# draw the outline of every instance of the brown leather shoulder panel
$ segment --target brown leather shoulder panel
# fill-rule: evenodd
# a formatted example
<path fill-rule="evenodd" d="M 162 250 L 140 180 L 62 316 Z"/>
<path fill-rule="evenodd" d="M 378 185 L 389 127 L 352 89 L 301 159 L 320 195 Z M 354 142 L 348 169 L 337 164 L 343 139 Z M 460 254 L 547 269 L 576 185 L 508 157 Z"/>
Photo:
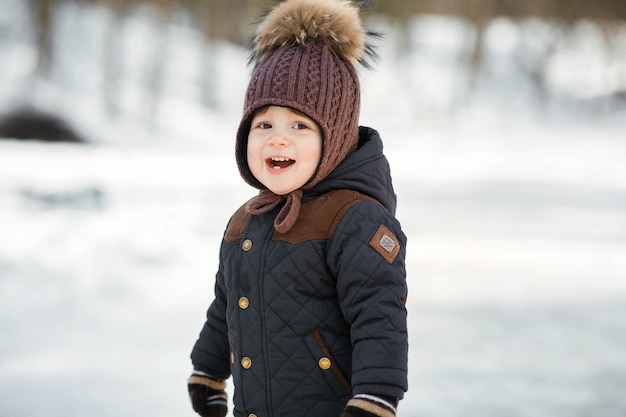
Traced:
<path fill-rule="evenodd" d="M 352 207 L 357 204 L 364 201 L 370 201 L 377 202 L 376 200 L 364 194 L 351 190 L 334 190 L 302 205 L 298 218 L 294 225 L 288 232 L 283 234 L 275 232 L 273 236 L 273 240 L 280 240 L 295 244 L 310 240 L 317 239 L 332 238 L 340 221 L 345 213 Z"/>
<path fill-rule="evenodd" d="M 245 204 L 237 210 L 233 216 L 232 216 L 225 234 L 224 239 L 227 242 L 233 242 L 238 240 L 242 238 L 249 221 L 251 215 L 245 210 Z"/>

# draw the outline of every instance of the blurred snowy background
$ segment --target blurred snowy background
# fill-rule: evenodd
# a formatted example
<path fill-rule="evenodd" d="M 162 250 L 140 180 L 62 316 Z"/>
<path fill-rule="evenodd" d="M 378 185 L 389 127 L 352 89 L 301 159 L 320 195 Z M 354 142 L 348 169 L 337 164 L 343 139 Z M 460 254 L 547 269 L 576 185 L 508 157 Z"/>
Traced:
<path fill-rule="evenodd" d="M 387 35 L 378 47 L 381 58 L 374 71 L 362 71 L 363 103 L 361 123 L 378 129 L 383 136 L 399 199 L 398 215 L 409 238 L 410 391 L 400 406 L 399 417 L 614 417 L 626 415 L 626 14 L 623 1 L 435 2 L 431 1 L 386 1 L 368 15 L 368 26 Z M 255 192 L 240 180 L 233 157 L 234 139 L 249 73 L 245 43 L 258 8 L 250 1 L 0 0 L 0 203 L 0 417 L 137 417 L 194 416 L 187 399 L 185 379 L 190 371 L 188 356 L 210 302 L 220 240 L 229 215 Z M 32 137 L 74 140 L 68 141 L 21 140 Z M 38 129 L 32 120 L 47 121 L 49 127 Z"/>

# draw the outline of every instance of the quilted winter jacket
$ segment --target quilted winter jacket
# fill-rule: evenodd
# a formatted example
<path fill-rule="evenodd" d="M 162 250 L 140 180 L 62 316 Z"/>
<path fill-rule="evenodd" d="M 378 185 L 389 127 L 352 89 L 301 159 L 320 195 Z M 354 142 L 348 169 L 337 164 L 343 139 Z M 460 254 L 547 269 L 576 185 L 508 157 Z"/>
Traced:
<path fill-rule="evenodd" d="M 235 417 L 338 417 L 350 397 L 358 393 L 380 394 L 401 398 L 407 389 L 407 351 L 405 255 L 406 238 L 394 216 L 396 202 L 387 161 L 382 152 L 382 143 L 376 130 L 361 127 L 359 148 L 323 181 L 305 193 L 299 219 L 285 235 L 276 232 L 272 225 L 278 209 L 258 216 L 249 215 L 242 207 L 231 218 L 221 245 L 219 270 L 216 277 L 215 298 L 208 310 L 205 324 L 191 354 L 193 366 L 221 380 L 233 376 Z"/>

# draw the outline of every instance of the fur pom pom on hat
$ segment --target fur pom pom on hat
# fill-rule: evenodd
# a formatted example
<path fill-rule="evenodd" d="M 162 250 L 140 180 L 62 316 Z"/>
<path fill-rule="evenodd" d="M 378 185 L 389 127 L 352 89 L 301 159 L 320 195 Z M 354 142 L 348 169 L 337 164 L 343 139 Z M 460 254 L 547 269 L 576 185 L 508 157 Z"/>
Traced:
<path fill-rule="evenodd" d="M 347 1 L 327 0 L 302 0 L 300 1 L 286 1 L 280 4 L 268 14 L 259 26 L 254 41 L 252 60 L 261 61 L 281 46 L 288 45 L 305 45 L 311 42 L 325 45 L 335 56 L 354 61 L 361 61 L 365 50 L 365 37 L 366 33 L 361 24 L 356 4 Z"/>
<path fill-rule="evenodd" d="M 238 167 L 244 180 L 261 191 L 259 195 L 248 202 L 246 209 L 253 214 L 262 214 L 285 202 L 275 221 L 275 229 L 280 233 L 288 231 L 297 219 L 302 191 L 312 188 L 334 170 L 357 146 L 360 103 L 360 86 L 355 64 L 359 63 L 367 67 L 369 58 L 375 58 L 373 50 L 366 41 L 368 36 L 377 36 L 362 27 L 359 12 L 366 2 L 357 2 L 345 0 L 286 0 L 279 3 L 264 17 L 259 25 L 252 44 L 251 61 L 254 65 L 254 70 L 246 92 L 243 115 L 237 134 L 236 155 Z M 321 129 L 323 139 L 321 160 L 314 175 L 301 189 L 284 196 L 276 195 L 267 190 L 251 173 L 247 160 L 247 139 L 252 118 L 258 109 L 271 105 L 289 107 L 302 112 L 317 122 Z"/>

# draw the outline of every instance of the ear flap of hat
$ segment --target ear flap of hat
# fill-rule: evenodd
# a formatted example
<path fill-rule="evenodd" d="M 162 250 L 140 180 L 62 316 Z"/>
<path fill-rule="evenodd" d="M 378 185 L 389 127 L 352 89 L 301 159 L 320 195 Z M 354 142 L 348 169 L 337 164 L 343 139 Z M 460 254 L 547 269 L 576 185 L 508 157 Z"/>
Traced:
<path fill-rule="evenodd" d="M 253 114 L 251 114 L 243 118 L 237 132 L 235 156 L 236 154 L 236 162 L 242 178 L 250 185 L 258 189 L 263 189 L 266 187 L 256 179 L 250 170 L 247 159 L 247 149 L 248 135 L 250 131 Z"/>

